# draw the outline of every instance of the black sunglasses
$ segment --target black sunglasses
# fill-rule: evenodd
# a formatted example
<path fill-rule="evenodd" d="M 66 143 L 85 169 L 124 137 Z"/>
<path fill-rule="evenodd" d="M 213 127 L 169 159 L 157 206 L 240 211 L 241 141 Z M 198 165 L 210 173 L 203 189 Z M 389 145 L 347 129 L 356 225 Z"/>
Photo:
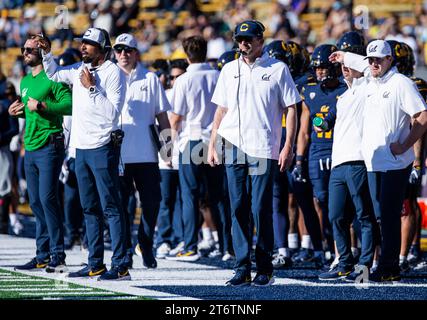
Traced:
<path fill-rule="evenodd" d="M 239 36 L 235 38 L 236 42 L 240 43 L 241 42 L 245 41 L 246 42 L 252 42 L 254 38 L 255 37 L 245 36 Z"/>
<path fill-rule="evenodd" d="M 169 75 L 169 79 L 172 80 L 176 80 L 179 76 L 183 75 L 181 74 L 179 75 Z"/>
<path fill-rule="evenodd" d="M 21 54 L 24 54 L 26 52 L 30 54 L 34 54 L 37 53 L 38 49 L 38 48 L 22 47 L 21 50 Z"/>
<path fill-rule="evenodd" d="M 130 53 L 134 51 L 134 48 L 129 47 L 125 46 L 118 46 L 114 48 L 114 51 L 119 54 L 120 53 L 123 51 L 125 51 L 125 53 Z"/>

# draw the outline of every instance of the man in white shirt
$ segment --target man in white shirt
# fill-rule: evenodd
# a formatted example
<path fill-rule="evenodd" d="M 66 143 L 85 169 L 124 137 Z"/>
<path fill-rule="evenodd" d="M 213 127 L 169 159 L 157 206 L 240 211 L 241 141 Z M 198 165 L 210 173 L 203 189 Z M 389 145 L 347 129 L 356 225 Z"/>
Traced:
<path fill-rule="evenodd" d="M 160 184 L 160 176 L 158 160 L 158 151 L 155 142 L 152 137 L 150 126 L 154 125 L 157 118 L 161 132 L 170 128 L 167 112 L 171 108 L 163 88 L 156 74 L 144 68 L 139 61 L 139 52 L 137 48 L 137 42 L 133 35 L 125 33 L 118 36 L 113 47 L 118 65 L 125 75 L 126 79 L 126 97 L 120 118 L 120 124 L 123 128 L 125 136 L 121 151 L 121 159 L 124 165 L 124 174 L 120 179 L 123 204 L 123 209 L 125 213 L 126 231 L 126 246 L 127 252 L 126 261 L 131 268 L 132 264 L 132 250 L 131 229 L 132 223 L 127 207 L 129 197 L 134 189 L 134 184 L 139 193 L 142 205 L 142 213 L 138 231 L 138 239 L 139 247 L 142 253 L 143 265 L 149 268 L 156 268 L 157 264 L 153 252 L 153 238 L 161 199 Z"/>
<path fill-rule="evenodd" d="M 49 78 L 55 81 L 64 82 L 73 86 L 72 92 L 73 104 L 72 124 L 70 146 L 76 148 L 76 172 L 79 188 L 81 203 L 84 210 L 89 253 L 88 266 L 76 272 L 69 273 L 69 277 L 92 277 L 100 275 L 99 280 L 126 280 L 131 278 L 127 268 L 124 264 L 125 250 L 125 225 L 119 190 L 119 174 L 118 169 L 121 143 L 123 138 L 122 132 L 119 128 L 119 117 L 125 98 L 125 82 L 124 75 L 116 65 L 107 59 L 109 53 L 111 49 L 111 44 L 108 33 L 104 29 L 89 28 L 79 40 L 82 44 L 80 48 L 83 61 L 69 66 L 59 67 L 54 60 L 48 43 L 40 40 L 39 45 L 43 52 L 43 65 Z M 108 272 L 104 263 L 104 250 L 103 235 L 104 213 L 109 223 L 113 251 L 111 268 Z"/>
<path fill-rule="evenodd" d="M 198 220 L 199 214 L 200 186 L 204 182 L 207 189 L 211 211 L 219 234 L 220 250 L 223 244 L 221 217 L 225 217 L 226 211 L 222 190 L 223 184 L 223 167 L 211 168 L 207 162 L 208 141 L 210 137 L 216 106 L 211 100 L 219 76 L 219 72 L 206 63 L 207 43 L 201 36 L 194 36 L 184 39 L 183 47 L 188 59 L 189 65 L 186 72 L 176 80 L 173 88 L 171 102 L 173 109 L 170 119 L 173 134 L 176 130 L 179 134 L 179 176 L 181 189 L 184 232 L 184 250 L 174 255 L 167 256 L 166 259 L 172 260 L 195 261 L 199 259 L 197 248 L 199 225 Z"/>
<path fill-rule="evenodd" d="M 366 100 L 363 117 L 362 152 L 368 173 L 368 181 L 376 218 L 380 225 L 381 231 L 381 255 L 377 270 L 370 275 L 370 280 L 377 282 L 400 281 L 399 255 L 401 238 L 401 222 L 400 217 L 406 188 L 414 156 L 413 145 L 423 134 L 427 127 L 427 119 L 426 104 L 412 81 L 392 67 L 392 53 L 389 44 L 382 40 L 374 40 L 367 46 L 367 55 L 370 71 L 370 75 L 366 88 L 363 92 Z M 360 63 L 361 58 L 353 57 L 347 53 L 344 57 L 344 63 L 351 68 Z M 342 59 L 342 53 L 332 54 L 331 59 Z"/>
<path fill-rule="evenodd" d="M 362 140 L 363 110 L 365 102 L 363 91 L 367 87 L 363 77 L 365 69 L 369 69 L 367 65 L 362 63 L 353 69 L 341 64 L 343 76 L 348 88 L 338 99 L 336 107 L 337 111 L 336 116 L 329 116 L 324 119 L 327 123 L 329 128 L 334 128 L 332 154 L 332 167 L 329 185 L 329 217 L 333 230 L 333 235 L 339 255 L 338 264 L 330 270 L 319 275 L 319 280 L 335 280 L 345 278 L 346 281 L 355 281 L 363 267 L 370 268 L 372 264 L 375 249 L 373 238 L 375 220 L 369 191 L 367 173 L 362 154 Z M 351 248 L 350 226 L 354 220 L 355 216 L 360 224 L 361 234 L 361 253 L 358 261 L 355 261 Z M 362 38 L 360 42 L 352 41 L 347 36 L 347 41 L 345 51 L 354 52 L 359 52 L 359 43 L 364 43 Z M 354 209 L 348 205 L 349 201 L 353 203 Z M 314 127 L 317 132 L 323 131 L 318 127 Z"/>
<path fill-rule="evenodd" d="M 236 258 L 235 276 L 225 284 L 232 286 L 241 286 L 253 284 L 257 286 L 266 286 L 273 283 L 272 271 L 273 232 L 272 210 L 273 166 L 279 165 L 282 172 L 292 163 L 296 126 L 295 104 L 301 100 L 287 66 L 283 62 L 262 54 L 264 26 L 259 21 L 252 20 L 243 22 L 236 26 L 234 37 L 239 46 L 241 57 L 226 64 L 221 71 L 212 101 L 218 106 L 215 116 L 209 148 L 208 162 L 213 166 L 220 162 L 217 149 L 217 134 L 226 140 L 225 158 L 232 216 L 232 224 L 233 246 Z M 257 234 L 257 240 L 255 252 L 257 269 L 257 274 L 252 282 L 250 273 L 251 265 L 252 231 L 250 227 L 250 212 L 252 212 Z M 281 128 L 282 114 L 286 112 L 287 137 L 283 148 L 280 152 Z"/>

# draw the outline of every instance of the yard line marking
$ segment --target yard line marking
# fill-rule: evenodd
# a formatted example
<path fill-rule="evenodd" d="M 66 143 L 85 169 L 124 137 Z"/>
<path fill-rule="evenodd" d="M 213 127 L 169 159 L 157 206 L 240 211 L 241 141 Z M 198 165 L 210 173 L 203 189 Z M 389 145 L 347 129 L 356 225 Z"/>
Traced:
<path fill-rule="evenodd" d="M 88 288 L 47 288 L 43 289 L 35 288 L 22 288 L 6 289 L 0 288 L 0 292 L 2 291 L 21 292 L 30 291 L 28 292 L 40 291 L 58 292 L 67 291 L 72 291 L 77 292 L 86 291 L 90 291 L 95 292 L 96 290 Z"/>

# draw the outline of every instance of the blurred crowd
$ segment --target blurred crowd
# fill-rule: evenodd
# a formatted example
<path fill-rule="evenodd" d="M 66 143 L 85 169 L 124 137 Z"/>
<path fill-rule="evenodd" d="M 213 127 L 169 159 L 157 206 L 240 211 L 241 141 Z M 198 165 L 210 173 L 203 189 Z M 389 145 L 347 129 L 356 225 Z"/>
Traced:
<path fill-rule="evenodd" d="M 113 0 L 68 0 L 45 1 L 5 0 L 0 2 L 0 51 L 13 47 L 21 47 L 29 32 L 36 33 L 45 32 L 60 49 L 74 46 L 73 37 L 81 35 L 73 28 L 77 22 L 72 22 L 79 17 L 84 16 L 88 26 L 99 27 L 108 31 L 113 38 L 124 32 L 129 32 L 135 35 L 138 43 L 138 48 L 142 54 L 149 51 L 152 46 L 161 46 L 163 57 L 174 57 L 183 53 L 180 47 L 181 40 L 192 35 L 201 35 L 209 42 L 208 59 L 216 59 L 225 51 L 233 47 L 232 34 L 234 26 L 241 21 L 253 18 L 265 22 L 269 39 L 292 40 L 308 48 L 310 53 L 317 44 L 326 43 L 334 44 L 343 33 L 351 30 L 351 21 L 358 18 L 353 16 L 352 1 L 324 1 L 320 9 L 308 0 L 285 0 L 269 1 L 225 0 L 221 1 L 197 0 L 166 0 L 150 1 L 128 0 L 123 1 Z M 413 22 L 402 21 L 397 13 L 388 17 L 378 18 L 370 12 L 367 28 L 363 30 L 366 39 L 376 38 L 391 39 L 408 43 L 417 55 L 418 64 L 425 64 L 424 47 L 427 42 L 427 10 L 423 6 L 415 8 Z M 57 29 L 59 11 L 56 15 L 46 16 L 37 11 L 42 2 L 53 3 L 64 6 L 68 10 L 63 22 L 67 29 Z M 202 8 L 208 4 L 217 4 L 218 11 L 208 12 Z M 159 23 L 159 19 L 166 20 L 166 25 Z M 15 10 L 21 10 L 14 14 L 9 14 Z M 18 65 L 13 72 L 17 73 Z M 317 15 L 311 17 L 311 12 Z M 155 3 L 150 7 L 151 2 Z"/>

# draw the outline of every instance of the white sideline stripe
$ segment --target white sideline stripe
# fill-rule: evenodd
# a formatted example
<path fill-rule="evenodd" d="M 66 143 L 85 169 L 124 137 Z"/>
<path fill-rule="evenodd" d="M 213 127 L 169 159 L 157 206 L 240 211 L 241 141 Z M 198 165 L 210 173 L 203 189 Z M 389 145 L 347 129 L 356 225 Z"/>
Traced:
<path fill-rule="evenodd" d="M 0 292 L 2 291 L 21 292 L 30 291 L 28 292 L 40 291 L 57 292 L 61 292 L 65 291 L 70 292 L 68 291 L 78 292 L 91 291 L 95 291 L 95 289 L 89 288 L 42 288 L 44 289 L 38 288 L 22 288 L 6 289 L 0 288 Z M 39 294 L 46 294 L 46 292 L 42 292 Z"/>
<path fill-rule="evenodd" d="M 25 278 L 21 279 L 13 280 L 15 282 L 51 282 L 51 279 L 36 279 L 28 278 Z M 9 279 L 0 279 L 0 282 L 10 282 L 11 280 Z"/>
<path fill-rule="evenodd" d="M 10 289 L 19 288 L 33 288 L 36 290 L 40 289 L 41 290 L 45 288 L 70 288 L 70 286 L 68 285 L 53 285 L 55 284 L 49 285 L 41 285 L 43 284 L 37 285 L 29 285 L 23 284 L 21 285 L 3 285 L 2 284 L 1 289 L 6 289 L 6 288 Z"/>
<path fill-rule="evenodd" d="M 95 292 L 75 292 L 77 293 L 71 292 L 54 292 L 50 294 L 42 293 L 22 293 L 22 295 L 29 296 L 38 296 L 42 295 L 46 296 L 82 296 L 87 295 L 97 297 L 97 296 L 108 295 L 116 295 L 116 293 L 106 292 L 102 292 L 98 294 Z"/>
<path fill-rule="evenodd" d="M 324 282 L 320 283 L 301 280 L 298 280 L 286 278 L 279 278 L 275 277 L 275 285 L 297 285 L 301 286 L 324 287 L 356 287 L 360 288 L 367 287 L 365 288 L 374 287 L 378 288 L 383 287 L 410 287 L 427 288 L 427 284 L 422 284 L 400 283 L 373 283 L 359 284 L 357 285 L 353 283 L 348 283 Z"/>

